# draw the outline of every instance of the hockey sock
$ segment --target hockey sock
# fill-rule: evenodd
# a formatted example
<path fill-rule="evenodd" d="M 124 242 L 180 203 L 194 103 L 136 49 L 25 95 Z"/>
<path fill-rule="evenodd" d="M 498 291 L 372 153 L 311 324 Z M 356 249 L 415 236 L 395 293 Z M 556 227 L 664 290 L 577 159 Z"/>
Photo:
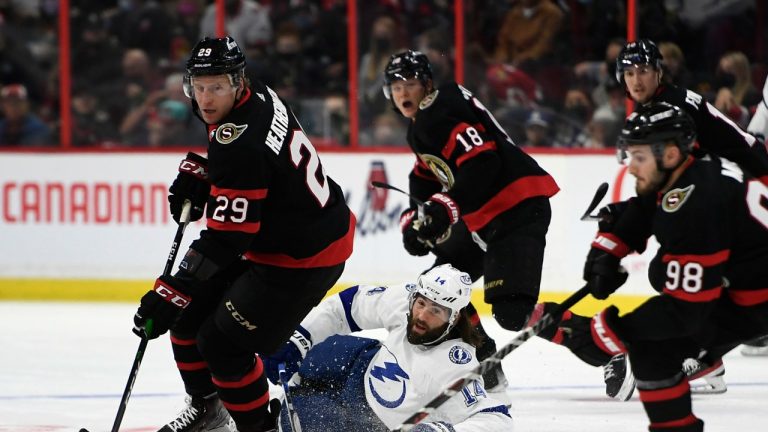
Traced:
<path fill-rule="evenodd" d="M 670 387 L 654 388 L 648 388 L 656 383 L 645 383 L 638 381 L 637 387 L 642 403 L 651 423 L 649 429 L 650 431 L 667 432 L 695 432 L 703 430 L 703 422 L 692 413 L 690 388 L 687 380 L 680 374 L 678 382 Z"/>
<path fill-rule="evenodd" d="M 211 380 L 211 376 L 206 363 L 199 352 L 196 339 L 192 338 L 187 338 L 172 332 L 171 337 L 173 355 L 185 386 L 186 392 L 192 396 L 205 396 L 217 391 Z"/>
<path fill-rule="evenodd" d="M 259 357 L 255 355 L 255 361 L 253 365 L 242 377 L 233 379 L 227 378 L 213 377 L 213 381 L 218 389 L 219 396 L 223 404 L 238 425 L 258 425 L 267 418 L 269 398 L 267 377 L 263 372 L 263 363 Z"/>

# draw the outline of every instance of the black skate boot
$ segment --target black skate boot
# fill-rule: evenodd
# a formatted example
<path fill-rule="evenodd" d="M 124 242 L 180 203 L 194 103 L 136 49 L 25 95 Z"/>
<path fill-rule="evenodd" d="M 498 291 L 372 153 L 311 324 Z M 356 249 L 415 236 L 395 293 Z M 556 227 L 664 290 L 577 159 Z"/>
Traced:
<path fill-rule="evenodd" d="M 178 414 L 177 418 L 173 420 L 161 428 L 158 432 L 234 432 L 235 428 L 234 424 L 229 415 L 216 394 L 204 398 L 189 396 L 185 399 L 187 407 Z"/>
<path fill-rule="evenodd" d="M 631 397 L 635 388 L 635 380 L 628 357 L 624 354 L 618 354 L 610 359 L 608 363 L 603 366 L 604 380 L 606 387 L 606 392 L 607 396 L 623 401 L 628 401 Z"/>

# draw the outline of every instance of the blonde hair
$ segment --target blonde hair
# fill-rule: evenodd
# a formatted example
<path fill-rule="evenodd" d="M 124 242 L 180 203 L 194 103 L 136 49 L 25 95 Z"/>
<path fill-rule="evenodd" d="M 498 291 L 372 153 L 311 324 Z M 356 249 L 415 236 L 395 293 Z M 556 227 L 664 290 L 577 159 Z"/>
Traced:
<path fill-rule="evenodd" d="M 735 83 L 731 89 L 736 103 L 741 105 L 744 97 L 749 90 L 753 87 L 751 76 L 751 68 L 749 60 L 744 53 L 736 51 L 737 52 L 729 52 L 721 57 L 721 65 L 724 60 L 731 62 L 731 69 L 729 72 L 733 74 L 735 78 Z"/>

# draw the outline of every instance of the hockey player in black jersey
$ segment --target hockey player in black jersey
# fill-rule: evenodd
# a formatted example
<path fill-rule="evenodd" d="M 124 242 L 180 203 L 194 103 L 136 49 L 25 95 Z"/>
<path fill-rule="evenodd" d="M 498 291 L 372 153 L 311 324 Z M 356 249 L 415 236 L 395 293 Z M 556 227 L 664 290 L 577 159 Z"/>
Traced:
<path fill-rule="evenodd" d="M 405 213 L 402 222 L 406 249 L 412 254 L 421 255 L 428 253 L 430 245 L 435 246 L 440 261 L 439 246 L 444 239 L 454 237 L 453 228 L 465 233 L 462 253 L 472 252 L 472 262 L 460 267 L 480 270 L 485 278 L 485 299 L 492 307 L 494 316 L 501 326 L 510 330 L 520 330 L 538 297 L 545 238 L 550 219 L 549 198 L 559 190 L 554 180 L 534 160 L 515 145 L 493 117 L 469 91 L 456 83 L 449 83 L 436 88 L 432 80 L 431 68 L 425 55 L 415 51 L 407 51 L 392 56 L 386 69 L 384 92 L 401 114 L 411 119 L 407 137 L 409 145 L 418 158 L 409 176 L 410 194 L 425 202 L 423 209 L 417 211 L 417 203 L 412 203 L 412 211 Z M 485 252 L 478 253 L 472 239 Z"/>
<path fill-rule="evenodd" d="M 649 282 L 660 293 L 622 317 L 613 305 L 591 319 L 567 313 L 553 335 L 583 360 L 594 365 L 602 364 L 617 353 L 628 353 L 642 402 L 650 421 L 649 430 L 661 432 L 697 432 L 703 430 L 703 422 L 692 413 L 689 379 L 680 366 L 690 353 L 702 351 L 717 359 L 741 342 L 768 332 L 768 220 L 768 187 L 727 159 L 715 157 L 696 158 L 691 155 L 696 123 L 681 108 L 662 102 L 643 105 L 628 118 L 620 136 L 619 144 L 631 174 L 636 177 L 637 200 L 641 201 L 644 221 L 661 245 L 649 268 Z M 592 255 L 585 266 L 599 269 L 600 277 L 588 281 L 591 292 L 596 298 L 606 298 L 623 283 L 617 256 L 637 247 L 609 232 L 600 232 L 592 248 L 602 250 L 615 259 L 596 261 Z M 622 216 L 614 221 L 616 228 L 637 222 Z"/>
<path fill-rule="evenodd" d="M 641 106 L 655 102 L 666 102 L 682 109 L 690 115 L 696 126 L 699 147 L 702 151 L 723 157 L 739 164 L 753 176 L 768 184 L 768 153 L 764 144 L 754 136 L 744 131 L 726 116 L 696 92 L 670 84 L 662 83 L 663 70 L 662 63 L 663 58 L 656 44 L 647 38 L 626 44 L 619 54 L 616 61 L 616 80 L 625 86 L 627 96 Z"/>
<path fill-rule="evenodd" d="M 161 431 L 275 431 L 278 404 L 271 403 L 261 361 L 257 354 L 270 354 L 282 346 L 309 311 L 318 304 L 340 276 L 352 249 L 355 221 L 338 185 L 326 174 L 319 157 L 288 105 L 270 88 L 259 82 L 250 83 L 244 74 L 245 57 L 233 38 L 202 39 L 194 48 L 186 65 L 184 92 L 190 98 L 195 114 L 204 122 L 209 140 L 207 158 L 189 152 L 179 168 L 179 174 L 170 189 L 170 210 L 178 222 L 184 200 L 192 201 L 192 220 L 199 219 L 205 210 L 207 225 L 188 250 L 174 276 L 161 276 L 143 299 L 134 319 L 136 334 L 153 339 L 170 330 L 173 353 L 188 395 L 188 406 Z M 168 292 L 184 301 L 169 302 Z"/>
<path fill-rule="evenodd" d="M 485 301 L 492 306 L 493 315 L 504 329 L 520 330 L 538 299 L 545 239 L 551 216 L 549 200 L 559 189 L 553 178 L 530 157 L 514 144 L 492 115 L 468 90 L 455 83 L 447 83 L 436 89 L 432 79 L 431 65 L 423 53 L 409 50 L 392 56 L 384 72 L 384 93 L 398 112 L 411 120 L 406 138 L 417 159 L 409 177 L 409 190 L 412 195 L 425 203 L 422 208 L 413 200 L 401 217 L 404 246 L 410 254 L 422 256 L 432 252 L 436 255 L 435 265 L 449 263 L 470 274 L 473 280 L 485 277 Z M 495 352 L 495 344 L 488 336 L 477 351 L 481 360 Z M 493 371 L 484 376 L 488 388 L 493 388 L 495 379 Z M 479 318 L 473 313 L 480 330 Z"/>

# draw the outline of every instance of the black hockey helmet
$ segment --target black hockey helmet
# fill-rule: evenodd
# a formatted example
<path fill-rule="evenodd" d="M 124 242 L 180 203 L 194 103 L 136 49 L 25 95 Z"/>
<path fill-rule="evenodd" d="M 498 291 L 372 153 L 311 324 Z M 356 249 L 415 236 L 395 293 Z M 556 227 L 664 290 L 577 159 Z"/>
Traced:
<path fill-rule="evenodd" d="M 619 160 L 625 160 L 627 146 L 648 144 L 652 146 L 653 154 L 659 159 L 667 142 L 674 141 L 684 155 L 689 154 L 696 135 L 696 127 L 694 121 L 685 111 L 678 107 L 665 102 L 655 102 L 646 105 L 642 105 L 628 117 L 618 139 Z"/>
<path fill-rule="evenodd" d="M 646 64 L 650 65 L 661 72 L 663 57 L 655 43 L 649 39 L 641 39 L 637 41 L 627 43 L 620 52 L 616 60 L 616 68 L 615 72 L 617 81 L 624 84 L 624 70 L 630 67 Z"/>
<path fill-rule="evenodd" d="M 408 50 L 403 52 L 392 55 L 384 71 L 384 82 L 383 91 L 387 99 L 391 98 L 390 86 L 394 81 L 405 80 L 415 78 L 420 80 L 426 86 L 428 80 L 433 80 L 432 67 L 426 55 L 418 51 Z"/>
<path fill-rule="evenodd" d="M 184 78 L 184 93 L 192 99 L 193 95 L 190 83 L 191 77 L 202 76 L 221 75 L 226 74 L 230 76 L 230 81 L 234 87 L 244 75 L 246 60 L 244 55 L 235 41 L 232 37 L 228 36 L 223 38 L 212 38 L 206 37 L 199 41 L 192 50 L 190 57 L 186 63 L 186 74 Z"/>

